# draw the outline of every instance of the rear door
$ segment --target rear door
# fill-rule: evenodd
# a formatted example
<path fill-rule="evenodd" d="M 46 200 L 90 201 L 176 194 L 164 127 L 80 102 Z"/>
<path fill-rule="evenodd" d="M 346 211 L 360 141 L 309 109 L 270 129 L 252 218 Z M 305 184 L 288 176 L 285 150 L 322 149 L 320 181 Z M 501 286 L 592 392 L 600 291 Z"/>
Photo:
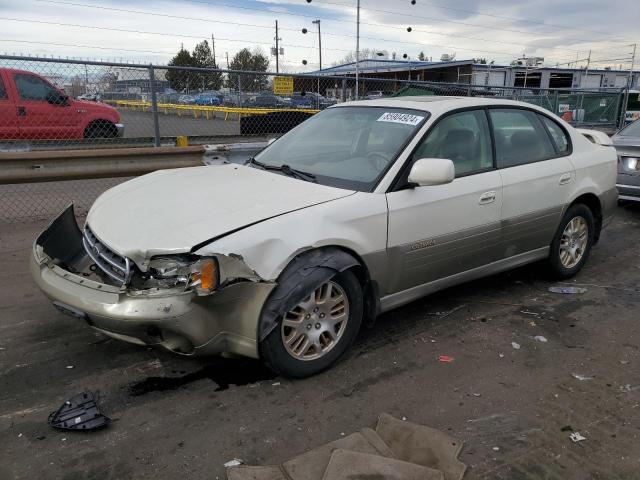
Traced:
<path fill-rule="evenodd" d="M 477 109 L 450 114 L 442 119 L 432 128 L 410 158 L 411 163 L 422 158 L 446 158 L 453 161 L 457 177 L 450 184 L 401 189 L 387 194 L 389 212 L 388 231 L 388 252 L 391 266 L 385 287 L 388 295 L 463 272 L 491 263 L 499 258 L 500 220 L 502 201 L 502 182 L 500 173 L 494 168 L 490 132 L 485 110 Z"/>
<path fill-rule="evenodd" d="M 504 197 L 502 208 L 502 254 L 504 258 L 548 246 L 551 242 L 564 208 L 569 201 L 575 179 L 575 171 L 569 159 L 571 148 L 569 137 L 561 126 L 549 117 L 524 108 L 510 108 L 502 107 L 488 109 L 495 140 L 497 166 L 502 177 Z"/>
<path fill-rule="evenodd" d="M 0 71 L 0 139 L 6 140 L 18 138 L 19 134 L 18 120 L 16 106 L 7 88 L 8 84 L 4 75 L 4 72 Z"/>
<path fill-rule="evenodd" d="M 29 139 L 65 139 L 77 137 L 80 119 L 80 113 L 70 105 L 56 105 L 48 103 L 47 96 L 52 92 L 60 92 L 40 76 L 28 73 L 13 73 L 17 93 L 16 104 L 21 137 Z"/>

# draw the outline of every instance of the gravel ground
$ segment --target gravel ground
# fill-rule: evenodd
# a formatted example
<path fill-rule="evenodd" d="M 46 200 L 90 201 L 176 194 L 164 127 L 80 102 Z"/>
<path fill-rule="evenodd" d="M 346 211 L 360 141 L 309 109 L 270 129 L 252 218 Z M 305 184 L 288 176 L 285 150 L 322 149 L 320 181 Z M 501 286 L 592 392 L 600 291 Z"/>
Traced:
<path fill-rule="evenodd" d="M 625 206 L 604 234 L 585 269 L 574 281 L 588 288 L 586 294 L 564 295 L 549 293 L 550 282 L 542 265 L 533 265 L 447 290 L 381 316 L 372 328 L 364 329 L 349 356 L 331 371 L 299 382 L 274 377 L 255 361 L 217 358 L 195 360 L 111 340 L 53 309 L 32 283 L 27 266 L 30 245 L 43 224 L 0 224 L 0 260 L 4 266 L 0 276 L 0 478 L 39 479 L 207 479 L 224 478 L 223 462 L 238 457 L 251 464 L 272 464 L 366 426 L 373 426 L 380 411 L 447 431 L 465 442 L 460 459 L 471 466 L 465 479 L 637 479 L 640 468 L 640 266 L 636 243 L 640 229 L 640 206 Z M 104 409 L 114 421 L 107 430 L 93 432 L 58 432 L 47 426 L 47 415 L 67 398 L 86 389 L 100 392 Z M 570 431 L 579 431 L 587 440 L 574 445 L 569 438 Z M 440 354 L 455 358 L 450 364 L 437 361 Z"/>

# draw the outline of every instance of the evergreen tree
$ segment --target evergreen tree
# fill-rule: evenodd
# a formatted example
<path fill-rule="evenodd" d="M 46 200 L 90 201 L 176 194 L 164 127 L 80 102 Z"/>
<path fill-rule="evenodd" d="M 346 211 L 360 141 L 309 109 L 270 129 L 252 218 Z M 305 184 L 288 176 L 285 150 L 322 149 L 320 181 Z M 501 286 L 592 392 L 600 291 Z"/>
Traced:
<path fill-rule="evenodd" d="M 418 60 L 423 61 L 425 61 L 425 55 L 423 51 L 421 51 L 418 56 Z"/>
<path fill-rule="evenodd" d="M 204 40 L 196 45 L 192 54 L 193 66 L 201 68 L 216 69 L 218 68 L 207 40 Z M 222 72 L 209 72 L 207 73 L 194 73 L 195 88 L 202 90 L 218 90 L 222 85 Z"/>
<path fill-rule="evenodd" d="M 192 90 L 198 87 L 195 76 L 192 72 L 185 70 L 173 69 L 169 69 L 166 74 L 166 78 L 169 83 L 170 88 L 174 89 L 179 92 Z M 187 50 L 181 47 L 180 51 L 172 58 L 168 64 L 169 66 L 184 67 L 191 67 L 195 66 L 193 57 Z"/>

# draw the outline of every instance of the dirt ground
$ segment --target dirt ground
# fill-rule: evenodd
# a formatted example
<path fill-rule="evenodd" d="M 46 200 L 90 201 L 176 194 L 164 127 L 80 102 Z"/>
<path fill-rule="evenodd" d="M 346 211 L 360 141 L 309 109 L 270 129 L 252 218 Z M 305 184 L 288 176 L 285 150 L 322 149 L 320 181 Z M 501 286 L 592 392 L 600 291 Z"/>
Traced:
<path fill-rule="evenodd" d="M 366 426 L 374 426 L 381 411 L 440 429 L 465 441 L 460 457 L 470 468 L 464 479 L 640 479 L 640 262 L 638 254 L 640 206 L 625 206 L 603 235 L 584 271 L 573 281 L 588 289 L 583 295 L 550 294 L 551 283 L 541 265 L 533 265 L 447 290 L 381 316 L 374 326 L 363 331 L 349 356 L 329 372 L 298 382 L 275 377 L 254 361 L 212 358 L 198 361 L 112 340 L 57 312 L 37 290 L 28 273 L 27 260 L 33 236 L 43 225 L 0 225 L 0 385 L 0 479 L 225 479 L 223 463 L 237 456 L 250 464 L 273 464 Z M 47 426 L 47 416 L 69 397 L 86 389 L 100 392 L 103 408 L 114 421 L 106 430 L 92 432 L 58 432 Z M 579 431 L 587 440 L 574 444 L 569 438 L 570 431 Z M 455 358 L 450 364 L 437 361 L 440 354 Z"/>

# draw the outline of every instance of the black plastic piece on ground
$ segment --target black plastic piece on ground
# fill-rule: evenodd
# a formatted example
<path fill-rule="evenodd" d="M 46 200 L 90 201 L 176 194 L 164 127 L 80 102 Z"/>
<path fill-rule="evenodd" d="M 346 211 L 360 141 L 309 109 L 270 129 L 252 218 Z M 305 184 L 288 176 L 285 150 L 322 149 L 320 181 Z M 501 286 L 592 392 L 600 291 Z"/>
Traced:
<path fill-rule="evenodd" d="M 111 420 L 100 412 L 96 399 L 96 395 L 92 392 L 84 392 L 74 396 L 64 403 L 58 410 L 53 412 L 49 415 L 48 422 L 53 428 L 64 430 L 93 430 L 105 427 L 109 424 Z"/>

